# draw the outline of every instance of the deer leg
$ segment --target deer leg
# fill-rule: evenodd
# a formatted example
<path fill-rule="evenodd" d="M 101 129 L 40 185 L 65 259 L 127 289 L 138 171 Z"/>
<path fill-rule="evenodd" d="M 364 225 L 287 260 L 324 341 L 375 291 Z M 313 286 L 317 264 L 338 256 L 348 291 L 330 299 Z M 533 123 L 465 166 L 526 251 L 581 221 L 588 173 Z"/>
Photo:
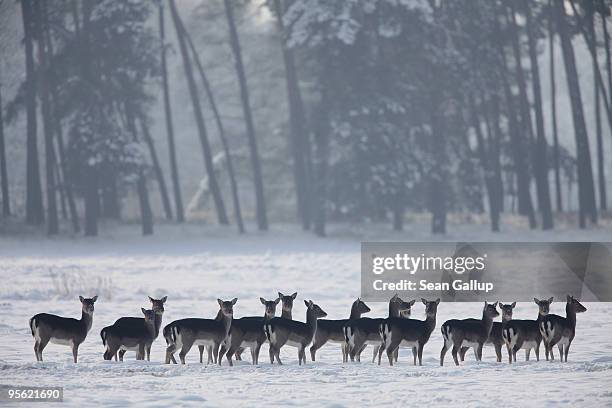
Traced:
<path fill-rule="evenodd" d="M 200 364 L 203 364 L 203 353 L 205 348 L 206 347 L 202 345 L 198 345 L 199 354 Z M 209 356 L 209 361 L 212 358 L 210 354 Z"/>
<path fill-rule="evenodd" d="M 232 345 L 230 345 L 230 347 L 225 355 L 227 360 L 230 367 L 233 366 L 232 356 L 236 353 L 237 348 Z M 223 348 L 224 350 L 223 346 L 220 352 L 220 353 L 218 362 L 220 366 L 222 364 Z"/>
<path fill-rule="evenodd" d="M 476 353 L 478 362 L 479 361 L 482 361 L 483 348 L 484 344 L 485 343 L 479 343 Z"/>
<path fill-rule="evenodd" d="M 357 354 L 357 361 L 360 362 L 360 358 L 361 354 L 365 349 L 367 347 L 367 343 L 366 344 L 365 342 L 359 350 Z"/>
<path fill-rule="evenodd" d="M 525 350 L 525 361 L 529 361 L 531 349 L 529 348 Z"/>
<path fill-rule="evenodd" d="M 416 365 L 418 354 L 418 349 L 417 347 L 413 347 L 412 349 L 413 359 L 413 365 L 417 366 Z"/>
<path fill-rule="evenodd" d="M 219 356 L 219 351 L 221 344 L 217 343 L 213 343 L 215 344 L 211 347 L 210 346 L 208 347 L 212 350 L 211 351 L 215 365 L 217 363 Z"/>
<path fill-rule="evenodd" d="M 320 344 L 316 341 L 318 340 L 315 336 L 315 340 L 310 348 L 310 351 L 311 359 L 314 363 L 316 356 L 316 351 L 324 344 Z"/>
<path fill-rule="evenodd" d="M 122 361 L 123 361 L 123 358 L 126 352 L 126 350 L 120 349 L 119 351 L 118 349 L 119 360 Z"/>
<path fill-rule="evenodd" d="M 459 366 L 458 354 L 459 350 L 459 346 L 455 344 L 453 347 L 451 352 L 456 365 L 457 366 Z"/>
<path fill-rule="evenodd" d="M 461 347 L 459 354 L 460 356 L 460 360 L 463 362 L 465 359 L 465 355 L 469 348 L 470 347 Z"/>
<path fill-rule="evenodd" d="M 79 344 L 73 343 L 72 346 L 72 351 L 73 355 L 74 363 L 77 363 L 78 351 Z"/>
<path fill-rule="evenodd" d="M 298 357 L 298 362 L 300 366 L 302 363 L 302 351 L 303 351 L 301 347 L 298 347 L 297 349 Z"/>
<path fill-rule="evenodd" d="M 565 361 L 567 364 L 567 359 L 571 342 L 569 342 L 565 345 L 564 349 Z"/>
<path fill-rule="evenodd" d="M 501 362 L 502 358 L 502 351 L 501 353 L 502 348 L 501 344 L 496 344 L 495 346 L 496 358 L 498 363 Z"/>
<path fill-rule="evenodd" d="M 401 342 L 401 339 L 397 340 L 392 339 L 388 339 L 387 352 L 387 356 L 389 361 L 389 365 L 393 367 L 394 359 L 394 354 L 396 350 Z"/>
<path fill-rule="evenodd" d="M 383 352 L 387 349 L 385 348 L 387 348 L 385 343 L 381 344 L 378 350 L 378 365 L 382 364 L 381 363 L 381 360 Z"/>
<path fill-rule="evenodd" d="M 177 363 L 173 355 L 176 350 L 176 343 L 172 343 L 167 345 L 166 354 L 165 364 L 170 364 L 171 360 L 173 364 L 177 364 Z"/>
<path fill-rule="evenodd" d="M 374 363 L 378 354 L 380 348 L 383 347 L 383 344 L 379 345 L 377 345 L 373 347 L 373 352 L 372 363 Z"/>
<path fill-rule="evenodd" d="M 509 364 L 513 363 L 512 362 L 512 353 L 511 349 L 508 342 L 507 344 L 506 342 L 506 346 L 509 360 Z"/>
<path fill-rule="evenodd" d="M 147 360 L 148 361 L 150 361 L 150 355 L 152 344 L 147 344 L 146 348 Z"/>
<path fill-rule="evenodd" d="M 193 345 L 193 341 L 186 341 L 188 342 L 183 342 L 183 345 L 180 352 L 179 351 L 179 356 L 181 363 L 181 364 L 185 364 L 185 358 L 188 352 L 189 352 Z"/>
<path fill-rule="evenodd" d="M 446 342 L 447 341 L 445 341 L 442 347 L 440 354 L 440 366 L 443 366 L 443 362 L 444 362 L 445 355 L 448 349 Z"/>
<path fill-rule="evenodd" d="M 254 364 L 257 365 L 258 365 L 258 360 L 262 343 L 259 342 L 258 341 L 254 351 Z"/>
<path fill-rule="evenodd" d="M 235 355 L 235 359 L 238 361 L 242 361 L 241 354 L 243 353 L 244 349 L 245 348 L 240 347 L 236 350 Z"/>
<path fill-rule="evenodd" d="M 269 349 L 269 353 L 271 364 L 274 364 L 275 355 L 274 353 L 274 349 L 272 345 L 273 344 L 270 344 Z"/>
<path fill-rule="evenodd" d="M 478 349 L 479 348 L 475 347 L 473 349 L 474 356 L 476 361 L 479 361 L 478 354 Z M 462 361 L 464 361 L 463 359 Z"/>
<path fill-rule="evenodd" d="M 424 347 L 424 344 L 423 344 L 420 342 L 419 341 L 417 353 L 418 355 L 419 366 L 422 366 L 422 355 Z M 414 352 L 414 347 L 413 350 Z"/>
<path fill-rule="evenodd" d="M 220 348 L 218 352 L 218 357 L 217 361 L 214 362 L 217 363 L 220 365 L 222 364 L 222 360 L 224 355 L 225 355 L 228 350 L 228 349 L 225 344 L 226 343 L 224 343 L 220 345 Z"/>
<path fill-rule="evenodd" d="M 282 365 L 282 363 L 280 359 L 280 348 L 277 349 L 275 346 L 274 352 L 275 358 L 279 365 Z"/>
<path fill-rule="evenodd" d="M 48 344 L 49 340 L 50 339 L 44 340 L 46 339 L 41 339 L 39 343 L 39 352 L 38 352 L 40 359 L 39 361 L 43 361 L 43 351 Z"/>
<path fill-rule="evenodd" d="M 561 362 L 563 362 L 563 358 L 564 354 L 563 349 L 563 345 L 560 343 L 558 343 L 557 346 L 559 351 L 560 357 Z"/>
<path fill-rule="evenodd" d="M 537 362 L 538 360 L 539 362 L 539 353 L 540 343 L 538 342 L 536 342 L 536 345 L 534 349 Z"/>
<path fill-rule="evenodd" d="M 37 361 L 41 361 L 40 357 L 39 356 L 39 341 L 35 340 L 34 350 Z"/>

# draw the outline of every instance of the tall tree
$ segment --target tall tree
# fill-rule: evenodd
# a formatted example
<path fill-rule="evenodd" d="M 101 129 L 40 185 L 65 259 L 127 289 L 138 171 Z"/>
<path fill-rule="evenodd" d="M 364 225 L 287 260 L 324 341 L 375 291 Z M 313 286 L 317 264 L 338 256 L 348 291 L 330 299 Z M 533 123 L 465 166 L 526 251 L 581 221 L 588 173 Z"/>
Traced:
<path fill-rule="evenodd" d="M 150 203 L 147 185 L 147 178 L 145 166 L 139 166 L 137 170 L 137 190 L 139 202 L 141 220 L 142 232 L 143 235 L 153 235 L 153 216 Z M 126 101 L 125 106 L 125 113 L 127 129 L 130 133 L 135 143 L 139 144 L 139 139 L 134 108 L 129 101 Z"/>
<path fill-rule="evenodd" d="M 558 141 L 557 120 L 556 95 L 555 57 L 555 47 L 554 43 L 555 33 L 554 24 L 555 16 L 553 4 L 553 0 L 549 0 L 548 6 L 549 6 L 548 28 L 549 46 L 549 51 L 550 85 L 551 93 L 550 97 L 551 103 L 551 121 L 553 141 L 553 161 L 555 185 L 556 205 L 557 211 L 563 211 L 561 192 L 560 161 L 559 140 Z"/>
<path fill-rule="evenodd" d="M 48 235 L 55 235 L 59 233 L 57 202 L 56 193 L 55 162 L 55 158 L 52 117 L 50 102 L 49 81 L 49 59 L 48 52 L 44 38 L 45 27 L 48 22 L 47 11 L 47 4 L 44 2 L 35 2 L 34 9 L 34 22 L 39 61 L 38 78 L 38 85 L 40 97 L 43 123 L 45 154 L 45 167 L 47 210 L 47 231 Z"/>
<path fill-rule="evenodd" d="M 306 159 L 309 155 L 305 153 L 311 149 L 306 128 L 304 108 L 298 80 L 294 52 L 288 45 L 286 39 L 287 34 L 284 26 L 283 17 L 285 10 L 285 0 L 273 0 L 277 19 L 277 23 L 281 37 L 281 43 L 285 74 L 290 126 L 290 145 L 293 158 L 294 177 L 296 190 L 297 211 L 302 223 L 302 227 L 306 230 L 310 229 L 311 220 L 309 199 L 311 194 L 310 189 L 310 179 Z"/>
<path fill-rule="evenodd" d="M 10 208 L 10 201 L 8 181 L 7 161 L 6 156 L 4 132 L 3 107 L 2 101 L 1 88 L 1 82 L 0 85 L 0 179 L 2 198 L 2 213 L 4 217 L 8 217 L 11 213 Z"/>
<path fill-rule="evenodd" d="M 173 217 L 172 210 L 164 176 L 159 160 L 153 139 L 149 131 L 149 128 L 146 122 L 144 115 L 139 116 L 140 127 L 151 158 L 153 169 L 159 187 L 162 204 L 166 218 L 170 221 Z"/>
<path fill-rule="evenodd" d="M 172 111 L 170 100 L 169 84 L 167 68 L 165 32 L 164 9 L 163 2 L 160 2 L 159 9 L 159 22 L 160 40 L 161 62 L 161 69 L 163 90 L 164 110 L 168 143 L 171 175 L 173 186 L 173 192 L 177 218 L 177 222 L 181 223 L 184 222 L 184 212 L 178 167 L 177 163 Z"/>
<path fill-rule="evenodd" d="M 26 223 L 37 225 L 44 223 L 44 214 L 42 190 L 40 175 L 37 140 L 36 74 L 35 70 L 34 53 L 34 10 L 32 0 L 21 0 L 22 15 L 24 30 L 24 35 L 26 70 L 26 80 L 25 87 L 27 133 L 26 148 Z"/>
<path fill-rule="evenodd" d="M 211 86 L 206 75 L 198 53 L 196 49 L 189 33 L 186 29 L 181 19 L 179 18 L 180 25 L 193 57 L 207 96 L 215 121 L 226 159 L 234 209 L 234 213 L 236 218 L 239 233 L 244 233 L 245 229 L 243 220 L 238 191 L 238 187 L 232 158 L 227 138 L 223 124 Z"/>
<path fill-rule="evenodd" d="M 234 57 L 236 70 L 240 89 L 241 100 L 245 122 L 254 180 L 256 204 L 256 211 L 258 227 L 261 230 L 268 230 L 268 224 L 260 159 L 253 120 L 245 71 L 242 59 L 242 53 L 234 18 L 233 7 L 230 0 L 224 0 L 224 7 L 229 29 L 230 43 Z"/>
<path fill-rule="evenodd" d="M 571 105 L 576 145 L 579 200 L 579 228 L 585 228 L 587 216 L 593 224 L 597 222 L 597 209 L 595 203 L 595 195 L 588 136 L 585 122 L 581 95 L 573 47 L 570 36 L 563 0 L 555 0 L 555 4 L 557 28 L 561 42 L 569 94 Z"/>
<path fill-rule="evenodd" d="M 528 46 L 530 60 L 532 89 L 534 100 L 534 106 L 536 122 L 536 134 L 534 168 L 537 188 L 536 189 L 538 197 L 538 206 L 542 216 L 542 229 L 546 230 L 552 229 L 554 225 L 550 195 L 548 174 L 547 153 L 547 145 L 544 126 L 542 95 L 537 52 L 537 34 L 534 26 L 530 2 L 525 0 L 523 4 L 525 13 L 527 30 Z"/>
<path fill-rule="evenodd" d="M 225 225 L 229 223 L 220 188 L 215 174 L 210 145 L 199 98 L 196 85 L 193 74 L 193 70 L 185 38 L 180 27 L 180 21 L 176 5 L 174 0 L 169 0 L 170 8 L 174 23 L 180 50 L 183 61 L 183 66 L 193 107 L 194 115 L 202 149 L 206 170 L 208 177 L 208 182 L 215 206 L 219 223 Z"/>

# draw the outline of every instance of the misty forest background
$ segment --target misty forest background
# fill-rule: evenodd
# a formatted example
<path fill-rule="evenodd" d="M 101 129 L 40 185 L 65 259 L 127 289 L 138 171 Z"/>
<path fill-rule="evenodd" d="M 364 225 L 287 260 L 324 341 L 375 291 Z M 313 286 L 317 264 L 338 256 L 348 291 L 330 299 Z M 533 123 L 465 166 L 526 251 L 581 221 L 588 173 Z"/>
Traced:
<path fill-rule="evenodd" d="M 140 222 L 143 234 L 153 234 L 155 223 L 204 221 L 236 226 L 237 231 L 269 229 L 271 223 L 292 222 L 323 237 L 329 222 L 379 222 L 399 231 L 418 214 L 427 214 L 432 234 L 446 233 L 450 218 L 460 213 L 464 220 L 486 220 L 494 232 L 503 228 L 502 220 L 519 220 L 528 228 L 552 229 L 560 225 L 587 228 L 610 220 L 608 188 L 612 167 L 612 75 L 610 41 L 612 0 L 128 0 L 0 0 L 0 195 L 2 206 L 0 228 L 7 233 L 43 228 L 49 235 L 78 233 L 93 237 L 110 222 Z"/>

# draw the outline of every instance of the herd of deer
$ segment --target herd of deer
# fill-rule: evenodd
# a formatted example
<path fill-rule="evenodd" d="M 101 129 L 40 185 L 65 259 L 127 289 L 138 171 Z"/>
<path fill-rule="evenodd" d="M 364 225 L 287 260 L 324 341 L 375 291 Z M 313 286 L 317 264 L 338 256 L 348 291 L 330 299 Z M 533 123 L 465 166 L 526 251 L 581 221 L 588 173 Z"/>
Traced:
<path fill-rule="evenodd" d="M 279 292 L 276 300 L 259 299 L 265 308 L 264 315 L 233 319 L 233 308 L 238 299 L 227 301 L 218 299 L 220 310 L 214 319 L 190 318 L 177 320 L 164 327 L 163 335 L 167 343 L 165 363 L 176 362 L 174 355 L 177 350 L 182 364 L 193 345 L 198 345 L 201 364 L 205 348 L 208 355 L 207 363 L 221 363 L 224 354 L 231 367 L 233 358 L 240 360 L 245 347 L 250 349 L 253 364 L 257 364 L 261 346 L 268 341 L 270 361 L 281 364 L 280 351 L 286 344 L 297 348 L 299 364 L 306 363 L 306 348 L 310 343 L 311 360 L 315 361 L 316 351 L 328 342 L 341 343 L 343 362 L 360 360 L 360 355 L 368 344 L 374 345 L 373 363 L 377 357 L 380 365 L 382 353 L 386 351 L 390 366 L 397 362 L 399 347 L 411 347 L 415 364 L 422 365 L 423 349 L 436 325 L 436 316 L 440 298 L 433 301 L 421 300 L 425 306 L 426 320 L 410 319 L 411 309 L 415 301 L 405 302 L 395 294 L 389 301 L 389 315 L 385 318 L 360 317 L 371 310 L 359 297 L 352 305 L 349 318 L 337 320 L 322 319 L 328 315 L 311 300 L 306 301 L 306 323 L 292 319 L 292 307 L 297 294 L 285 295 Z M 463 360 L 468 349 L 473 348 L 476 360 L 481 361 L 483 345 L 494 344 L 498 362 L 502 361 L 502 345 L 506 345 L 510 363 L 516 362 L 516 352 L 524 348 L 527 361 L 533 348 L 539 361 L 539 345 L 544 342 L 546 358 L 554 360 L 553 347 L 557 344 L 562 361 L 567 359 L 570 346 L 575 335 L 577 313 L 585 312 L 586 308 L 575 298 L 567 295 L 566 317 L 548 313 L 553 298 L 546 300 L 533 299 L 539 308 L 536 320 L 513 320 L 513 310 L 516 304 L 485 303 L 481 319 L 454 319 L 446 321 L 441 328 L 444 343 L 440 355 L 440 365 L 443 365 L 446 352 L 450 349 L 456 366 Z M 126 350 L 135 350 L 139 360 L 150 359 L 151 345 L 159 334 L 166 297 L 155 299 L 149 297 L 153 308 L 142 310 L 144 317 L 122 317 L 113 324 L 102 329 L 100 334 L 105 347 L 104 360 L 122 360 Z M 48 342 L 71 346 L 76 364 L 79 345 L 83 343 L 92 325 L 94 306 L 98 296 L 91 298 L 79 297 L 82 307 L 82 315 L 80 320 L 43 313 L 33 316 L 28 323 L 35 341 L 34 349 L 37 360 L 42 362 L 42 353 Z M 281 317 L 275 317 L 278 303 L 283 306 Z M 502 313 L 502 322 L 492 321 L 499 315 L 498 305 Z"/>

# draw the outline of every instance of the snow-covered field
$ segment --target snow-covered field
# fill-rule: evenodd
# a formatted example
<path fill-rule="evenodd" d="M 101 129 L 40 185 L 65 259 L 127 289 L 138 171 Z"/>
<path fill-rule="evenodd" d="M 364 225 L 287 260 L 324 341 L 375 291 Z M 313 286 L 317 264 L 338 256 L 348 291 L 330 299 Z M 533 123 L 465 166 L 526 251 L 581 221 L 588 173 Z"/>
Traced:
<path fill-rule="evenodd" d="M 481 316 L 481 303 L 442 303 L 439 308 L 438 325 L 424 351 L 424 367 L 413 367 L 408 350 L 400 351 L 400 363 L 393 367 L 371 364 L 371 349 L 365 349 L 361 363 L 342 364 L 339 345 L 327 344 L 317 353 L 317 361 L 298 367 L 296 349 L 286 346 L 281 353 L 285 366 L 269 365 L 267 346 L 262 347 L 259 366 L 250 366 L 248 351 L 244 362 L 233 367 L 199 365 L 196 347 L 188 354 L 188 365 L 164 365 L 165 340 L 160 336 L 154 343 L 150 362 L 134 361 L 134 352 L 127 352 L 127 363 L 104 362 L 99 330 L 121 316 L 139 314 L 140 306 L 148 306 L 147 296 L 168 296 L 163 324 L 184 317 L 213 317 L 218 309 L 215 298 L 238 298 L 235 317 L 263 313 L 259 297 L 274 298 L 277 292 L 299 292 L 293 318 L 305 319 L 304 299 L 313 299 L 333 318 L 347 317 L 351 303 L 359 294 L 360 282 L 359 231 L 335 231 L 329 239 L 317 239 L 288 227 L 265 234 L 251 233 L 241 238 L 232 231 L 200 226 L 158 227 L 156 237 L 140 238 L 134 225 L 92 240 L 64 238 L 49 240 L 43 237 L 0 238 L 0 384 L 64 387 L 64 407 L 103 403 L 120 407 L 132 403 L 154 406 L 184 405 L 283 406 L 289 405 L 344 406 L 484 405 L 523 406 L 612 406 L 612 353 L 609 342 L 612 335 L 612 303 L 585 304 L 589 311 L 578 316 L 577 334 L 567 363 L 539 361 L 524 362 L 522 353 L 518 364 L 496 363 L 493 348 L 485 348 L 484 362 L 476 363 L 470 351 L 463 366 L 455 367 L 449 353 L 444 367 L 438 366 L 441 341 L 439 327 L 447 318 Z M 80 349 L 79 364 L 72 364 L 70 348 L 51 344 L 44 351 L 44 363 L 36 363 L 27 321 L 34 313 L 45 312 L 80 317 L 79 295 L 98 295 L 92 331 Z M 486 227 L 455 228 L 448 240 L 610 240 L 611 230 L 539 232 L 526 236 L 512 231 L 495 235 L 484 232 Z M 396 235 L 381 232 L 365 235 L 367 239 L 406 240 L 432 239 L 423 228 Z M 515 318 L 534 318 L 538 310 L 534 304 L 520 303 L 515 310 Z M 371 304 L 371 316 L 386 315 L 386 304 Z M 564 314 L 564 302 L 560 299 L 552 305 L 552 313 Z M 417 303 L 412 316 L 422 318 L 424 305 Z"/>

